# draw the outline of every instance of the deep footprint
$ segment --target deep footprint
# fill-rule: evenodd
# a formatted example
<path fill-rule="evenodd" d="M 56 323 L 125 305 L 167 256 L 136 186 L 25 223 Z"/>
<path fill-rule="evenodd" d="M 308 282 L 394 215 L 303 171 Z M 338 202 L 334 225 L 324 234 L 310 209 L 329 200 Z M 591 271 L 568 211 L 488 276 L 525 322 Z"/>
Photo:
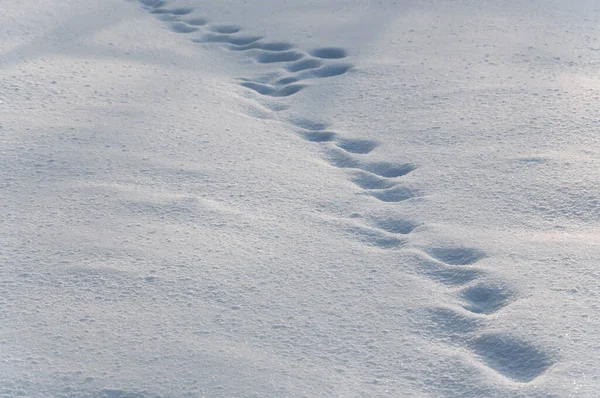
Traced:
<path fill-rule="evenodd" d="M 293 73 L 305 70 L 317 68 L 321 66 L 323 64 L 322 61 L 315 59 L 305 59 L 286 66 L 286 70 Z"/>
<path fill-rule="evenodd" d="M 336 142 L 337 146 L 343 149 L 348 152 L 352 153 L 361 154 L 367 154 L 374 150 L 378 146 L 377 142 L 369 140 L 353 139 L 341 139 Z"/>
<path fill-rule="evenodd" d="M 170 25 L 170 29 L 175 32 L 180 33 L 191 33 L 197 31 L 198 29 L 197 27 L 188 25 L 188 24 L 181 22 L 177 22 Z"/>
<path fill-rule="evenodd" d="M 216 33 L 225 34 L 232 34 L 240 32 L 242 28 L 236 25 L 216 25 L 210 27 L 209 30 Z"/>
<path fill-rule="evenodd" d="M 255 55 L 256 61 L 263 64 L 270 63 L 291 62 L 296 61 L 304 57 L 304 54 L 296 51 L 274 52 L 264 52 L 264 51 Z"/>
<path fill-rule="evenodd" d="M 142 5 L 149 8 L 157 8 L 165 6 L 167 3 L 166 1 L 162 0 L 139 0 Z"/>
<path fill-rule="evenodd" d="M 192 8 L 178 8 L 170 9 L 160 8 L 156 8 L 150 11 L 153 14 L 168 14 L 180 16 L 181 15 L 186 15 L 192 13 L 194 9 Z"/>
<path fill-rule="evenodd" d="M 465 304 L 462 306 L 467 310 L 479 314 L 491 314 L 496 312 L 510 303 L 513 293 L 506 287 L 485 283 L 481 283 L 474 286 L 466 288 L 460 293 L 460 297 L 464 300 Z"/>
<path fill-rule="evenodd" d="M 461 286 L 471 282 L 480 277 L 483 273 L 481 270 L 456 266 L 449 266 L 436 261 L 423 258 L 420 256 L 416 256 L 415 261 L 419 267 L 419 272 L 429 278 L 441 284 L 449 286 Z"/>
<path fill-rule="evenodd" d="M 354 67 L 352 64 L 334 64 L 332 65 L 328 65 L 315 69 L 303 72 L 300 76 L 301 79 L 316 78 L 325 78 L 329 77 L 338 76 L 344 74 Z"/>
<path fill-rule="evenodd" d="M 300 73 L 294 76 L 287 76 L 276 81 L 275 84 L 279 85 L 283 85 L 297 82 L 301 80 L 313 79 L 317 79 L 342 75 L 352 69 L 354 65 L 347 64 L 339 65 L 328 65 L 318 69 L 312 70 L 308 70 Z"/>
<path fill-rule="evenodd" d="M 329 126 L 327 123 L 319 122 L 314 121 L 306 119 L 293 119 L 289 121 L 292 124 L 303 129 L 311 131 L 318 131 L 327 129 Z"/>
<path fill-rule="evenodd" d="M 374 197 L 381 201 L 386 202 L 399 202 L 408 200 L 416 196 L 415 195 L 414 191 L 410 189 L 402 187 L 395 187 L 386 190 L 382 190 L 371 192 L 368 194 Z"/>
<path fill-rule="evenodd" d="M 380 162 L 366 163 L 360 162 L 342 151 L 336 150 L 329 150 L 327 156 L 327 157 L 331 164 L 337 167 L 344 168 L 354 168 L 363 170 L 379 176 L 389 178 L 400 177 L 405 175 L 416 169 L 415 165 L 407 164 L 399 164 L 387 162 Z"/>
<path fill-rule="evenodd" d="M 198 39 L 194 39 L 191 41 L 198 43 L 226 43 L 236 45 L 247 45 L 262 39 L 262 37 L 258 36 L 234 36 L 219 34 L 208 34 Z"/>
<path fill-rule="evenodd" d="M 379 228 L 388 232 L 398 234 L 408 234 L 412 232 L 418 225 L 412 221 L 394 218 L 376 218 L 372 220 L 373 224 Z"/>
<path fill-rule="evenodd" d="M 294 47 L 292 44 L 284 42 L 256 42 L 250 44 L 239 46 L 241 45 L 233 45 L 229 47 L 230 50 L 235 51 L 245 51 L 255 49 L 270 51 L 277 52 L 290 50 Z"/>
<path fill-rule="evenodd" d="M 523 383 L 530 382 L 542 374 L 552 366 L 554 362 L 553 358 L 537 347 L 508 334 L 496 333 L 492 333 L 483 335 L 470 342 L 470 348 L 480 359 L 487 366 L 504 376 L 514 381 Z"/>
<path fill-rule="evenodd" d="M 347 52 L 344 48 L 330 47 L 326 47 L 322 48 L 319 48 L 311 50 L 310 53 L 313 57 L 324 59 L 338 59 L 343 58 L 347 56 Z"/>
<path fill-rule="evenodd" d="M 336 133 L 332 132 L 324 131 L 309 131 L 305 132 L 298 133 L 304 139 L 311 142 L 318 142 L 320 143 L 325 142 L 329 142 L 334 141 L 336 137 Z"/>
<path fill-rule="evenodd" d="M 299 81 L 304 80 L 318 78 L 325 78 L 337 76 L 344 74 L 350 70 L 354 66 L 349 64 L 339 64 L 335 65 L 327 65 L 323 67 L 317 69 L 309 70 L 302 72 L 295 76 L 288 76 L 277 81 L 276 83 L 281 85 Z"/>
<path fill-rule="evenodd" d="M 274 88 L 270 86 L 258 83 L 250 82 L 241 83 L 242 86 L 253 90 L 262 95 L 274 97 L 286 97 L 295 94 L 307 86 L 301 85 L 289 85 L 279 89 Z"/>
<path fill-rule="evenodd" d="M 190 25 L 197 26 L 203 26 L 209 23 L 208 19 L 202 18 L 190 18 L 185 20 L 184 21 L 184 22 Z"/>
<path fill-rule="evenodd" d="M 357 172 L 352 176 L 351 181 L 358 186 L 364 189 L 372 190 L 379 189 L 387 189 L 395 186 L 395 183 L 385 178 L 382 178 L 373 174 L 365 172 Z"/>
<path fill-rule="evenodd" d="M 434 258 L 449 265 L 471 265 L 486 257 L 485 253 L 479 250 L 470 248 L 427 248 L 425 251 Z"/>

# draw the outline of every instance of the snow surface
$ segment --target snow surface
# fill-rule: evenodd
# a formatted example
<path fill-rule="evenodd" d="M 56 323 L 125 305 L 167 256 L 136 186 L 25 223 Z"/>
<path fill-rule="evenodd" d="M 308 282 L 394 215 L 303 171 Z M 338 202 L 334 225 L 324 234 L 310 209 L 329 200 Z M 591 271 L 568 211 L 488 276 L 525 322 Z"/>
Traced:
<path fill-rule="evenodd" d="M 86 0 L 2 0 L 0 20 L 0 397 L 600 397 L 600 145 L 599 4 L 595 1 L 438 0 L 400 1 L 314 0 Z"/>

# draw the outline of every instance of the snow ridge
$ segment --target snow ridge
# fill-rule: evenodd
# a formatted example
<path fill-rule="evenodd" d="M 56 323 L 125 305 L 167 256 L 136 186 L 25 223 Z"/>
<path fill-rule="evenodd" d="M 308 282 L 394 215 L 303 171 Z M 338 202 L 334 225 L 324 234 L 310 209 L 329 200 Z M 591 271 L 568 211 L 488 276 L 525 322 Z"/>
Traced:
<path fill-rule="evenodd" d="M 461 303 L 460 307 L 449 304 L 424 311 L 423 333 L 475 358 L 482 367 L 515 383 L 529 383 L 543 375 L 557 360 L 547 349 L 538 346 L 523 338 L 507 332 L 485 331 L 492 318 L 517 299 L 518 294 L 504 282 L 480 281 L 487 274 L 482 262 L 489 256 L 479 249 L 466 247 L 410 247 L 409 235 L 418 232 L 419 223 L 412 220 L 390 219 L 375 219 L 367 225 L 352 226 L 353 235 L 366 244 L 385 250 L 404 250 L 413 256 L 417 271 L 423 277 L 432 280 L 449 291 L 453 302 Z M 146 10 L 165 22 L 173 32 L 181 34 L 201 33 L 199 37 L 190 39 L 196 43 L 221 43 L 226 50 L 240 53 L 260 64 L 272 64 L 284 72 L 251 79 L 239 78 L 239 85 L 268 98 L 290 97 L 307 88 L 314 79 L 332 78 L 351 73 L 355 66 L 350 63 L 336 61 L 349 56 L 345 48 L 325 47 L 302 51 L 292 44 L 278 41 L 267 41 L 264 37 L 244 35 L 242 27 L 234 25 L 211 24 L 208 18 L 188 16 L 196 10 L 192 8 L 169 8 L 166 0 L 138 0 Z M 400 184 L 402 177 L 419 169 L 413 164 L 369 161 L 367 155 L 382 143 L 370 140 L 350 138 L 329 130 L 329 124 L 305 119 L 287 121 L 297 128 L 297 134 L 302 139 L 326 147 L 325 159 L 334 167 L 347 169 L 350 180 L 375 200 L 395 205 L 424 195 Z"/>

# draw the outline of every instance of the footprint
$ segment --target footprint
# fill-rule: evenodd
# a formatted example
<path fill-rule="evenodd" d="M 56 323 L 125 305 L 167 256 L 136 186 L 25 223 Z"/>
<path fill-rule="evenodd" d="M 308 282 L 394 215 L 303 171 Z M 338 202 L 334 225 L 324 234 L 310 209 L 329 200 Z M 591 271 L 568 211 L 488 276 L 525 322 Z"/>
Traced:
<path fill-rule="evenodd" d="M 460 248 L 429 248 L 425 250 L 429 255 L 438 260 L 450 265 L 471 265 L 486 257 L 485 253 L 477 249 L 458 247 Z"/>
<path fill-rule="evenodd" d="M 330 163 L 336 167 L 345 168 L 353 168 L 358 169 L 372 173 L 381 177 L 392 178 L 403 176 L 416 169 L 415 165 L 407 164 L 400 164 L 388 162 L 380 162 L 364 163 L 357 160 L 342 151 L 333 149 L 328 152 L 327 157 Z"/>
<path fill-rule="evenodd" d="M 251 78 L 239 78 L 240 81 L 258 83 L 267 85 L 271 83 L 273 80 L 278 78 L 280 74 L 274 73 L 269 73 L 262 76 L 250 79 Z"/>
<path fill-rule="evenodd" d="M 400 177 L 405 175 L 411 172 L 417 168 L 413 165 L 409 164 L 399 164 L 387 162 L 376 162 L 372 163 L 367 163 L 359 167 L 361 169 L 383 177 L 390 178 Z"/>
<path fill-rule="evenodd" d="M 370 228 L 364 227 L 353 227 L 348 229 L 356 239 L 370 246 L 374 246 L 383 249 L 389 249 L 398 248 L 403 246 L 407 243 L 405 241 L 396 237 L 388 235 L 376 230 Z"/>
<path fill-rule="evenodd" d="M 310 53 L 313 57 L 324 59 L 338 59 L 343 58 L 347 56 L 347 52 L 344 48 L 330 47 L 322 47 L 324 48 L 319 48 L 311 50 Z"/>
<path fill-rule="evenodd" d="M 363 172 L 359 171 L 352 176 L 351 181 L 355 184 L 364 189 L 372 190 L 377 189 L 387 189 L 396 186 L 394 182 L 384 178 L 379 177 L 373 174 L 367 172 Z"/>
<path fill-rule="evenodd" d="M 307 70 L 295 76 L 291 76 L 285 77 L 277 81 L 275 84 L 288 84 L 292 82 L 296 82 L 302 80 L 317 78 L 323 78 L 332 77 L 344 74 L 354 66 L 350 64 L 339 64 L 337 65 L 329 65 L 316 69 L 311 70 Z"/>
<path fill-rule="evenodd" d="M 146 7 L 155 8 L 157 8 L 165 6 L 167 3 L 167 1 L 161 0 L 139 0 L 142 5 Z"/>
<path fill-rule="evenodd" d="M 198 29 L 197 27 L 188 25 L 188 24 L 181 22 L 171 23 L 170 28 L 171 30 L 178 33 L 191 33 L 197 31 Z"/>
<path fill-rule="evenodd" d="M 435 280 L 442 284 L 446 285 L 457 286 L 463 285 L 472 282 L 484 274 L 479 270 L 466 269 L 458 268 L 447 268 L 445 269 L 439 269 L 435 270 L 431 269 L 427 273 L 430 278 Z"/>
<path fill-rule="evenodd" d="M 302 75 L 301 79 L 316 78 L 325 78 L 329 77 L 338 76 L 344 74 L 355 66 L 351 64 L 333 64 L 331 65 L 327 65 L 319 68 L 306 71 Z"/>
<path fill-rule="evenodd" d="M 197 18 L 193 18 L 185 19 L 184 22 L 190 25 L 195 26 L 203 26 L 209 23 L 208 19 L 195 17 Z"/>
<path fill-rule="evenodd" d="M 298 133 L 304 139 L 311 142 L 329 142 L 334 141 L 336 137 L 336 133 L 327 131 L 309 131 L 305 132 Z"/>
<path fill-rule="evenodd" d="M 259 36 L 233 36 L 221 34 L 208 34 L 198 39 L 194 39 L 191 41 L 198 43 L 225 43 L 237 45 L 247 45 L 255 42 L 263 38 Z"/>
<path fill-rule="evenodd" d="M 311 131 L 315 131 L 324 130 L 328 128 L 329 126 L 328 124 L 321 122 L 312 121 L 307 119 L 297 119 L 299 118 L 290 120 L 290 123 L 297 127 L 299 127 L 303 129 Z"/>
<path fill-rule="evenodd" d="M 355 139 L 341 139 L 336 142 L 337 146 L 345 150 L 345 151 L 357 154 L 366 154 L 370 152 L 378 146 L 377 142 L 369 140 Z"/>
<path fill-rule="evenodd" d="M 369 192 L 369 196 L 370 195 L 384 202 L 399 202 L 408 200 L 415 197 L 415 193 L 410 189 L 402 187 L 395 187 L 385 190 L 381 190 L 373 192 Z"/>
<path fill-rule="evenodd" d="M 297 82 L 302 79 L 300 79 L 296 77 L 290 76 L 288 77 L 282 78 L 275 82 L 276 85 L 285 85 Z"/>
<path fill-rule="evenodd" d="M 478 356 L 483 363 L 505 377 L 514 381 L 524 383 L 529 382 L 540 376 L 550 368 L 556 360 L 536 346 L 511 335 L 504 333 L 488 333 L 480 336 L 470 342 L 469 346 L 473 353 Z"/>
<path fill-rule="evenodd" d="M 336 133 L 328 131 L 311 131 L 309 132 L 301 132 L 300 136 L 308 141 L 315 142 L 330 142 L 335 141 L 336 146 L 350 153 L 362 154 L 366 154 L 372 151 L 376 147 L 378 146 L 378 143 L 374 141 L 357 139 L 336 139 L 337 135 Z"/>
<path fill-rule="evenodd" d="M 252 82 L 245 82 L 241 84 L 242 86 L 253 90 L 262 95 L 274 97 L 286 97 L 295 94 L 301 90 L 307 86 L 298 84 L 296 85 L 289 85 L 282 88 L 275 88 L 268 85 Z"/>
<path fill-rule="evenodd" d="M 186 15 L 192 13 L 194 9 L 192 8 L 175 8 L 171 9 L 161 8 L 156 8 L 150 11 L 153 14 L 168 14 L 180 16 L 182 15 Z"/>
<path fill-rule="evenodd" d="M 481 270 L 474 268 L 467 268 L 456 266 L 450 266 L 444 263 L 430 259 L 424 258 L 420 255 L 416 255 L 414 261 L 418 266 L 419 273 L 441 284 L 449 286 L 461 286 L 471 282 L 482 276 L 483 272 Z"/>
<path fill-rule="evenodd" d="M 385 231 L 396 234 L 402 234 L 404 235 L 409 234 L 419 225 L 411 221 L 402 219 L 394 218 L 374 218 L 371 222 L 377 227 Z"/>
<path fill-rule="evenodd" d="M 296 51 L 272 52 L 266 52 L 263 50 L 254 56 L 256 61 L 263 64 L 269 63 L 290 62 L 296 61 L 304 57 L 304 54 Z"/>
<path fill-rule="evenodd" d="M 292 44 L 284 42 L 257 42 L 241 46 L 237 46 L 233 45 L 229 47 L 230 50 L 235 51 L 245 51 L 255 49 L 278 52 L 281 51 L 286 51 L 291 49 L 294 47 Z"/>
<path fill-rule="evenodd" d="M 482 283 L 469 287 L 463 290 L 460 294 L 460 298 L 464 300 L 463 308 L 471 312 L 479 314 L 491 314 L 496 312 L 510 303 L 513 293 L 507 287 L 495 285 L 487 283 Z"/>
<path fill-rule="evenodd" d="M 236 25 L 216 25 L 210 27 L 209 30 L 216 33 L 225 34 L 232 34 L 240 32 L 242 28 Z"/>
<path fill-rule="evenodd" d="M 323 65 L 322 61 L 315 59 L 305 59 L 300 61 L 299 61 L 287 66 L 286 65 L 286 70 L 290 72 L 297 72 L 305 70 L 317 68 Z"/>

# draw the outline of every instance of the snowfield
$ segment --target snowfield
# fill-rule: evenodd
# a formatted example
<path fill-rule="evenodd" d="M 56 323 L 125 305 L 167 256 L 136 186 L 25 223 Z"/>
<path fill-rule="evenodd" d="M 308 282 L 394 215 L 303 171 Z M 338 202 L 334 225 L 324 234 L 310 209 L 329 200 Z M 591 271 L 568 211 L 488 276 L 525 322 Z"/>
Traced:
<path fill-rule="evenodd" d="M 121 398 L 220 397 L 599 397 L 600 388 L 600 6 L 596 1 L 436 0 L 413 1 L 293 0 L 3 0 L 0 23 L 0 397 Z"/>

